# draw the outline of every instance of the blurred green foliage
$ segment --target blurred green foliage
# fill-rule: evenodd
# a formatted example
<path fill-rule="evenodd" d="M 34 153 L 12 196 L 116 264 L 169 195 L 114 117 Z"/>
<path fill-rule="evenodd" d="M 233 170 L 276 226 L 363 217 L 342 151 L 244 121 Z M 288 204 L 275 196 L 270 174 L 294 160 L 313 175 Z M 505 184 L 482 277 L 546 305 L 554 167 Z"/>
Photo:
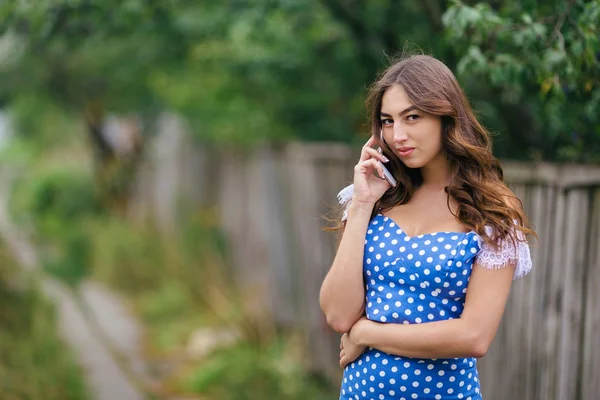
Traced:
<path fill-rule="evenodd" d="M 177 238 L 161 235 L 157 229 L 149 225 L 136 226 L 116 217 L 107 217 L 89 221 L 88 230 L 92 251 L 90 266 L 93 272 L 93 276 L 124 295 L 134 304 L 137 311 L 149 328 L 151 353 L 162 354 L 176 349 L 184 343 L 192 331 L 209 322 L 223 322 L 207 319 L 207 300 L 203 294 L 204 285 L 208 284 L 204 278 L 206 268 L 211 267 L 201 260 L 209 259 L 201 248 L 214 242 L 208 234 L 202 237 L 196 237 L 197 249 L 185 249 L 178 233 Z M 179 233 L 186 236 L 187 232 Z"/>
<path fill-rule="evenodd" d="M 148 355 L 159 359 L 180 356 L 193 332 L 201 326 L 235 325 L 247 333 L 243 342 L 172 370 L 169 378 L 175 392 L 200 393 L 210 398 L 238 400 L 254 398 L 303 399 L 334 398 L 334 393 L 304 371 L 293 341 L 274 333 L 261 337 L 245 318 L 242 302 L 227 277 L 226 241 L 208 209 L 182 219 L 176 231 L 166 234 L 144 222 L 133 223 L 103 207 L 84 138 L 86 110 L 99 108 L 117 112 L 134 112 L 151 121 L 163 109 L 184 115 L 198 138 L 226 145 L 250 145 L 262 141 L 305 140 L 362 143 L 367 129 L 363 104 L 367 86 L 408 40 L 447 63 L 455 72 L 485 124 L 497 133 L 495 155 L 506 158 L 600 162 L 600 91 L 599 40 L 600 0 L 453 2 L 438 0 L 376 1 L 308 0 L 199 1 L 169 0 L 48 0 L 32 2 L 5 0 L 0 3 L 0 105 L 9 105 L 17 136 L 2 153 L 2 161 L 16 162 L 28 171 L 15 185 L 11 203 L 12 214 L 35 231 L 45 269 L 73 287 L 91 275 L 124 294 L 143 318 L 149 332 Z M 5 290 L 0 278 L 0 296 L 28 307 L 21 315 L 5 313 L 0 316 L 33 328 L 19 337 L 30 342 L 7 360 L 39 375 L 39 385 L 20 389 L 53 391 L 47 385 L 63 382 L 57 398 L 78 398 L 81 386 L 63 351 L 55 357 L 57 378 L 47 372 L 48 364 L 27 365 L 39 351 L 60 351 L 52 335 L 42 339 L 36 331 L 54 332 L 51 309 L 35 296 L 30 299 Z M 7 368 L 0 357 L 0 389 L 20 381 L 18 369 Z M 0 356 L 13 346 L 17 336 L 0 336 Z M 1 322 L 1 335 L 23 332 L 16 324 Z M 16 398 L 37 398 L 27 392 Z"/>
<path fill-rule="evenodd" d="M 284 334 L 276 333 L 256 336 L 257 322 L 248 320 L 233 282 L 228 277 L 228 266 L 224 265 L 226 248 L 222 234 L 216 227 L 214 217 L 208 210 L 184 220 L 177 231 L 167 236 L 154 227 L 146 224 L 136 225 L 118 218 L 106 216 L 89 221 L 86 232 L 91 244 L 90 268 L 93 276 L 119 292 L 131 303 L 144 322 L 147 331 L 146 354 L 149 364 L 170 364 L 172 358 L 179 359 L 184 354 L 194 332 L 203 327 L 231 327 L 242 332 L 242 341 L 232 347 L 226 347 L 197 360 L 189 360 L 182 364 L 173 366 L 166 375 L 158 374 L 156 378 L 162 380 L 170 392 L 185 394 L 201 394 L 208 399 L 233 400 L 272 398 L 288 400 L 310 398 L 315 400 L 335 397 L 336 389 L 319 378 L 310 376 L 303 363 L 301 344 L 296 343 L 295 358 L 286 357 L 287 346 L 293 347 L 294 343 Z"/>
<path fill-rule="evenodd" d="M 299 357 L 292 341 L 275 341 L 265 348 L 260 348 L 244 343 L 215 352 L 211 357 L 193 368 L 181 378 L 182 385 L 190 391 L 205 394 L 209 399 L 230 400 L 248 400 L 267 399 L 290 400 L 325 400 L 337 397 L 337 393 L 326 383 L 307 374 L 299 361 Z"/>
<path fill-rule="evenodd" d="M 44 296 L 40 293 L 40 289 L 34 280 L 19 273 L 18 268 L 14 261 L 8 254 L 3 244 L 0 243 L 0 398 L 7 400 L 35 400 L 39 399 L 56 400 L 81 400 L 90 398 L 83 381 L 82 371 L 78 368 L 66 346 L 58 336 L 55 310 Z"/>
<path fill-rule="evenodd" d="M 263 331 L 259 321 L 252 321 L 245 315 L 242 300 L 230 278 L 225 237 L 218 227 L 215 213 L 210 210 L 200 210 L 181 219 L 175 231 L 166 234 L 148 222 L 135 223 L 99 208 L 88 170 L 68 168 L 67 147 L 63 156 L 27 157 L 28 172 L 16 183 L 11 201 L 12 214 L 24 223 L 29 223 L 36 236 L 41 258 L 47 271 L 76 289 L 81 280 L 90 277 L 97 279 L 118 292 L 131 304 L 144 323 L 147 334 L 144 346 L 148 363 L 157 366 L 155 379 L 162 381 L 166 391 L 183 395 L 202 394 L 206 399 L 233 400 L 272 398 L 288 400 L 310 398 L 315 400 L 335 397 L 336 389 L 322 379 L 309 374 L 306 369 L 302 344 L 283 332 Z M 192 336 L 200 327 L 229 327 L 242 334 L 239 343 L 210 353 L 199 359 L 188 359 L 185 355 Z M 60 153 L 59 148 L 49 148 L 48 153 Z M 162 371 L 162 364 L 171 365 L 167 372 Z"/>
<path fill-rule="evenodd" d="M 497 128 L 502 131 L 515 131 L 504 139 L 507 152 L 525 149 L 533 159 L 600 161 L 600 119 L 598 111 L 600 107 L 600 1 L 510 1 L 479 3 L 472 7 L 457 1 L 443 16 L 447 37 L 462 56 L 457 64 L 456 71 L 475 98 L 497 97 L 496 101 L 489 101 L 487 108 L 506 115 L 497 115 Z M 484 95 L 480 95 L 482 83 L 485 83 Z"/>
<path fill-rule="evenodd" d="M 28 168 L 33 166 L 32 162 L 39 157 L 50 158 L 57 155 L 54 150 L 62 151 L 66 148 L 71 148 L 69 168 L 80 170 L 90 170 L 91 162 L 86 152 L 88 146 L 82 139 L 81 129 L 83 125 L 81 119 L 65 110 L 42 93 L 22 93 L 13 98 L 8 115 L 12 129 L 12 136 L 2 141 L 0 149 L 0 162 Z"/>
<path fill-rule="evenodd" d="M 86 228 L 87 221 L 90 217 L 100 215 L 102 211 L 97 201 L 89 174 L 82 170 L 64 169 L 43 169 L 39 171 L 32 169 L 27 176 L 16 184 L 11 199 L 11 213 L 21 220 L 26 218 L 30 221 L 40 247 L 45 270 L 74 288 L 89 275 L 91 244 Z"/>
<path fill-rule="evenodd" d="M 599 30 L 600 0 L 453 2 L 438 0 L 378 1 L 304 0 L 269 0 L 210 2 L 139 0 L 49 0 L 42 2 L 4 1 L 0 8 L 0 32 L 4 32 L 0 71 L 0 96 L 12 102 L 22 95 L 43 93 L 68 110 L 79 112 L 86 104 L 101 102 L 107 109 L 153 115 L 162 108 L 184 114 L 200 138 L 242 145 L 264 140 L 337 140 L 359 143 L 366 129 L 363 106 L 365 87 L 387 63 L 385 55 L 397 54 L 408 40 L 441 59 L 454 69 L 485 124 L 497 133 L 496 155 L 507 158 L 584 161 L 600 161 L 600 123 L 597 110 L 600 99 L 600 55 Z"/>

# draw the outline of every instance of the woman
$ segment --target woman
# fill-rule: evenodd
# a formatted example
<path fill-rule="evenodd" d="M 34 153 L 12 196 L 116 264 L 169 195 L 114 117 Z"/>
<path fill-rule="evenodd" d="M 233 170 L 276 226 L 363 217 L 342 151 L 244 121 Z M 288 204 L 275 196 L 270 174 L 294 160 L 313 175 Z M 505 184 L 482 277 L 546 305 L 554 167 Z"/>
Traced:
<path fill-rule="evenodd" d="M 344 369 L 340 399 L 482 399 L 475 359 L 485 355 L 500 323 L 513 279 L 525 276 L 532 266 L 525 234 L 536 234 L 530 230 L 520 202 L 503 182 L 502 169 L 492 154 L 489 134 L 478 122 L 452 72 L 441 62 L 429 56 L 417 55 L 400 60 L 389 67 L 372 87 L 368 101 L 371 117 L 371 137 L 362 149 L 360 159 L 354 170 L 354 183 L 337 196 L 346 207 L 341 227 L 343 231 L 335 259 L 322 285 L 320 296 L 321 307 L 331 327 L 342 334 L 340 364 Z M 383 163 L 399 183 L 394 188 L 383 177 Z"/>

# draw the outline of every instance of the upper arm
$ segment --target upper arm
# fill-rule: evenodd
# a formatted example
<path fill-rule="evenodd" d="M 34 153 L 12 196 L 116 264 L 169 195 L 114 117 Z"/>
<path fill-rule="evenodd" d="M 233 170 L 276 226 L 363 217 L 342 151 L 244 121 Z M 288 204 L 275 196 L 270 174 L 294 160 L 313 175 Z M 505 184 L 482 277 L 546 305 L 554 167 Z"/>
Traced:
<path fill-rule="evenodd" d="M 499 242 L 499 246 L 495 248 L 479 240 L 481 248 L 475 259 L 467 290 L 464 308 L 461 317 L 468 325 L 469 329 L 475 330 L 485 353 L 495 335 L 505 309 L 513 280 L 520 278 L 530 272 L 532 264 L 528 245 L 526 241 L 514 241 L 509 238 L 505 238 Z M 521 202 L 508 188 L 501 192 L 507 205 L 517 210 L 522 211 Z M 516 236 L 524 239 L 520 232 L 515 232 Z"/>
<path fill-rule="evenodd" d="M 501 320 L 510 291 L 515 270 L 515 263 L 513 262 L 503 268 L 495 269 L 490 269 L 480 266 L 476 260 L 468 285 L 464 308 L 461 317 L 468 325 L 470 329 L 474 330 L 481 349 L 480 354 L 485 354 L 495 335 Z"/>

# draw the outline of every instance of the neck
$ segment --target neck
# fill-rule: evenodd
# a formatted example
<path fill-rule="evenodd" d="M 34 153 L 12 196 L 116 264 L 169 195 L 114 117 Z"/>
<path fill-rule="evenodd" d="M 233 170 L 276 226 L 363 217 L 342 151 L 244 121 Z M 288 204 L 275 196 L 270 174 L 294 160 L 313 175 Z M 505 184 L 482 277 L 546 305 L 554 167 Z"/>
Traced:
<path fill-rule="evenodd" d="M 450 184 L 452 176 L 452 171 L 451 164 L 441 152 L 437 157 L 428 164 L 421 168 L 421 175 L 423 179 L 422 187 L 423 186 L 442 189 Z"/>

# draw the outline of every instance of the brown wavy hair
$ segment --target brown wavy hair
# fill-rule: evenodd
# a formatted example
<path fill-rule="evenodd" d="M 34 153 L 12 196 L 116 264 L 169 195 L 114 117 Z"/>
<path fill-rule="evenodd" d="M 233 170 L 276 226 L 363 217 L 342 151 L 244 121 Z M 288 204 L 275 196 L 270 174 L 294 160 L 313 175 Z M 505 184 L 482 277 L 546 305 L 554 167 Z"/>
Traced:
<path fill-rule="evenodd" d="M 366 103 L 371 125 L 371 134 L 390 161 L 385 165 L 400 183 L 385 193 L 375 204 L 371 219 L 378 213 L 408 202 L 422 181 L 420 170 L 407 168 L 379 136 L 382 126 L 380 117 L 383 93 L 393 85 L 401 85 L 412 104 L 421 111 L 442 117 L 442 147 L 452 167 L 452 180 L 445 190 L 448 195 L 448 206 L 450 210 L 450 196 L 457 202 L 458 208 L 454 216 L 464 226 L 476 232 L 486 242 L 495 248 L 498 240 L 508 236 L 513 240 L 519 240 L 514 233 L 513 219 L 517 221 L 516 228 L 524 234 L 536 235 L 529 225 L 520 200 L 512 194 L 503 180 L 503 171 L 497 159 L 493 156 L 490 134 L 478 121 L 454 75 L 444 63 L 428 55 L 411 55 L 402 57 L 391 64 L 378 78 L 370 88 Z M 492 228 L 493 233 L 489 236 L 485 230 L 486 225 Z M 342 229 L 344 225 L 340 223 L 336 229 Z"/>

